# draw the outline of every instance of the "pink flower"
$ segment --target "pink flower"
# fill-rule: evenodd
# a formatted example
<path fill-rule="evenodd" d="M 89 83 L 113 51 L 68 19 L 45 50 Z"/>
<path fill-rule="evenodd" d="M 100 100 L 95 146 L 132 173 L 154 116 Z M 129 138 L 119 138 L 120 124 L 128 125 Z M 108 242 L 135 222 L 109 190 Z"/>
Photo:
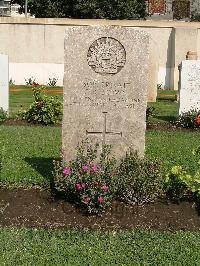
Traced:
<path fill-rule="evenodd" d="M 104 203 L 104 199 L 101 195 L 99 198 L 98 196 L 98 203 L 100 204 Z"/>
<path fill-rule="evenodd" d="M 84 189 L 86 188 L 86 184 L 84 183 L 81 184 L 83 190 Z"/>
<path fill-rule="evenodd" d="M 75 186 L 78 191 L 82 190 L 82 185 L 79 183 L 78 182 Z"/>
<path fill-rule="evenodd" d="M 88 166 L 86 165 L 85 164 L 82 168 L 83 171 L 86 172 L 88 171 Z"/>
<path fill-rule="evenodd" d="M 95 164 L 92 166 L 92 170 L 93 172 L 97 172 L 98 168 L 96 164 Z"/>
<path fill-rule="evenodd" d="M 109 187 L 107 185 L 103 185 L 105 186 L 102 186 L 102 190 L 105 192 L 108 192 L 109 191 Z"/>
<path fill-rule="evenodd" d="M 84 204 L 88 204 L 90 202 L 91 198 L 88 196 L 84 196 L 82 201 Z"/>
<path fill-rule="evenodd" d="M 63 170 L 63 172 L 64 176 L 69 175 L 71 174 L 71 170 L 70 167 L 65 167 Z"/>

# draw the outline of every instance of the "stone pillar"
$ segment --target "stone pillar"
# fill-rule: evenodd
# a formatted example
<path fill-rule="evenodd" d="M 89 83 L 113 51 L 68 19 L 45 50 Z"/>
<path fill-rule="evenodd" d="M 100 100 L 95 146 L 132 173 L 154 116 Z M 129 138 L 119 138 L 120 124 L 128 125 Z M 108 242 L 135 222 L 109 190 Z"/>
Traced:
<path fill-rule="evenodd" d="M 148 102 L 156 102 L 157 94 L 158 73 L 159 67 L 159 62 L 158 49 L 154 42 L 153 41 L 151 37 L 150 42 L 150 46 L 149 63 L 150 67 L 149 76 L 148 96 Z"/>
<path fill-rule="evenodd" d="M 175 90 L 178 90 L 178 86 L 179 72 L 178 67 L 180 63 L 184 60 L 185 60 L 185 56 L 188 51 L 197 51 L 197 36 L 198 32 L 196 28 L 191 28 L 177 27 L 175 28 L 174 29 L 174 36 L 172 45 L 173 49 L 172 50 L 174 54 L 171 55 L 172 61 L 171 80 L 171 85 L 170 87 Z"/>
<path fill-rule="evenodd" d="M 182 76 L 181 75 L 182 68 L 182 64 L 183 63 L 179 64 L 178 68 L 179 72 L 179 77 L 178 86 L 178 90 L 177 101 L 179 101 L 180 97 L 180 91 L 181 87 L 182 83 L 181 85 L 181 80 Z M 188 51 L 186 55 L 186 60 L 198 60 L 197 52 L 193 51 Z"/>

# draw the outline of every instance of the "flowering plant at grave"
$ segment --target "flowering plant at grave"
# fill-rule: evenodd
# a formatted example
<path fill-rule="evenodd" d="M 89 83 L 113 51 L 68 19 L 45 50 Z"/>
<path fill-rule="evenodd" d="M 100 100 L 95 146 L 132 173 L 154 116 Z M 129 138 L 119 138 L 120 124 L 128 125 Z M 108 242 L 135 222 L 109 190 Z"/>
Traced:
<path fill-rule="evenodd" d="M 45 125 L 54 124 L 60 121 L 62 116 L 62 102 L 57 98 L 59 97 L 50 97 L 44 94 L 45 86 L 39 86 L 35 83 L 37 85 L 33 85 L 32 91 L 33 91 L 34 100 L 27 111 L 26 110 L 18 112 L 18 117 L 23 120 L 26 120 L 31 123 L 36 123 Z"/>
<path fill-rule="evenodd" d="M 194 110 L 190 110 L 188 111 L 183 113 L 179 116 L 177 121 L 176 124 L 178 127 L 191 128 L 199 128 L 200 126 L 200 111 Z"/>
<path fill-rule="evenodd" d="M 199 125 L 200 127 L 200 114 L 196 117 L 196 121 L 195 121 L 198 127 Z"/>
<path fill-rule="evenodd" d="M 115 158 L 110 156 L 110 147 L 105 145 L 102 150 L 102 151 L 98 156 L 98 151 L 99 145 L 97 144 L 93 145 L 87 140 L 78 145 L 77 152 L 75 159 L 67 163 L 64 162 L 64 159 L 60 161 L 54 161 L 54 185 L 56 190 L 64 193 L 67 199 L 69 199 L 79 206 L 83 207 L 90 213 L 97 213 L 104 210 L 108 206 L 110 205 L 114 196 L 116 189 L 114 184 L 115 176 L 114 171 L 116 163 Z M 63 150 L 62 153 L 63 156 Z"/>
<path fill-rule="evenodd" d="M 195 157 L 197 160 L 197 165 L 195 173 L 191 175 L 186 172 L 182 166 L 174 166 L 167 175 L 166 177 L 165 184 L 165 188 L 168 196 L 173 199 L 179 200 L 185 198 L 193 197 L 197 202 L 200 208 L 200 146 L 199 146 L 192 151 L 192 153 Z"/>
<path fill-rule="evenodd" d="M 34 80 L 32 84 L 33 87 L 37 87 L 40 86 L 38 82 L 37 84 Z"/>

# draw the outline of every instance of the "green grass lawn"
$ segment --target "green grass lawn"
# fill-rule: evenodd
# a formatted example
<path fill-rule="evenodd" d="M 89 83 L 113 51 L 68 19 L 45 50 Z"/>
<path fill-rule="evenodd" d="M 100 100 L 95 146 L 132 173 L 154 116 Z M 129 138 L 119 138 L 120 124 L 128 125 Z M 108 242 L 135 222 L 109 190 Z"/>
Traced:
<path fill-rule="evenodd" d="M 178 104 L 175 100 L 174 96 L 178 93 L 176 91 L 168 90 L 167 91 L 163 90 L 158 90 L 158 95 L 157 100 L 155 103 L 151 103 L 147 104 L 155 108 L 155 113 L 153 117 L 150 117 L 149 121 L 153 123 L 160 122 L 160 123 L 164 123 L 172 121 L 175 121 L 178 115 Z M 14 85 L 16 86 L 11 86 L 10 89 L 14 89 L 17 91 L 13 92 L 11 90 L 10 97 L 10 116 L 12 117 L 20 110 L 27 110 L 33 100 L 33 93 L 31 92 L 31 88 L 30 86 L 20 85 L 21 86 Z M 60 87 L 46 87 L 46 90 L 54 90 L 56 93 L 56 90 L 60 91 L 64 88 Z M 49 93 L 46 95 L 55 97 L 57 95 L 60 100 L 62 100 L 62 94 Z M 172 95 L 173 96 L 168 96 L 168 95 Z M 19 90 L 24 90 L 22 91 Z"/>
<path fill-rule="evenodd" d="M 153 116 L 149 118 L 149 122 L 155 123 L 159 122 L 160 123 L 165 123 L 172 122 L 176 121 L 176 120 L 178 116 L 178 104 L 176 101 L 170 100 L 158 100 L 154 103 L 149 103 L 148 106 L 151 106 L 155 108 Z"/>
<path fill-rule="evenodd" d="M 168 171 L 173 166 L 178 165 L 182 165 L 190 173 L 194 173 L 198 166 L 197 161 L 199 159 L 192 155 L 192 150 L 199 146 L 200 131 L 170 131 L 150 130 L 146 132 L 146 154 L 147 158 L 152 159 L 158 159 L 162 162 L 163 168 Z"/>
<path fill-rule="evenodd" d="M 61 128 L 55 127 L 43 127 L 6 126 L 0 125 L 0 142 L 5 148 L 2 164 L 2 170 L 0 179 L 3 184 L 8 184 L 13 186 L 17 186 L 21 185 L 26 186 L 30 186 L 35 185 L 43 187 L 49 187 L 49 183 L 52 175 L 52 160 L 55 158 L 59 158 L 61 146 Z M 193 172 L 196 165 L 196 159 L 191 153 L 193 149 L 199 145 L 200 133 L 199 131 L 194 132 L 186 131 L 182 132 L 176 131 L 174 132 L 170 131 L 148 130 L 146 133 L 146 157 L 152 159 L 158 159 L 162 161 L 164 169 L 169 170 L 174 165 L 180 164 L 185 166 L 189 172 Z"/>
<path fill-rule="evenodd" d="M 5 145 L 5 153 L 3 161 L 3 167 L 0 179 L 1 183 L 6 183 L 13 186 L 21 185 L 26 186 L 39 185 L 37 186 L 48 187 L 51 176 L 53 158 L 58 158 L 61 145 L 61 129 L 50 127 L 8 127 L 0 126 L 1 143 Z M 195 158 L 191 154 L 192 149 L 198 145 L 198 141 L 199 133 L 195 132 L 175 132 L 153 131 L 148 131 L 146 135 L 146 154 L 148 158 L 159 158 L 163 163 L 163 167 L 168 170 L 174 165 L 178 164 L 182 164 L 192 172 L 195 166 Z M 172 99 L 161 99 L 167 95 L 176 95 L 174 91 L 162 91 L 158 91 L 160 99 L 155 103 L 148 104 L 155 108 L 155 116 L 150 118 L 150 122 L 159 122 L 166 123 L 175 119 L 178 114 L 178 103 Z M 21 109 L 27 109 L 33 100 L 33 94 L 30 86 L 10 86 L 16 91 L 10 93 L 10 109 L 11 116 Z M 46 87 L 47 90 L 61 91 L 63 87 Z M 53 93 L 47 95 L 54 96 L 56 95 Z M 60 100 L 63 96 L 59 94 Z"/>
<path fill-rule="evenodd" d="M 154 107 L 155 109 L 153 117 L 151 117 L 149 118 L 149 122 L 155 123 L 159 122 L 160 123 L 174 122 L 178 116 L 178 107 L 179 105 L 175 97 L 177 95 L 177 91 L 169 90 L 158 90 L 158 92 L 157 101 L 154 103 L 148 103 L 148 106 Z"/>
<path fill-rule="evenodd" d="M 0 266 L 19 265 L 49 266 L 66 265 L 131 265 L 135 266 L 140 265 L 171 266 L 187 266 L 200 265 L 200 254 L 199 250 L 200 242 L 200 232 L 192 233 L 187 232 L 171 233 L 139 231 L 121 231 L 117 232 L 83 231 L 42 230 L 30 229 L 0 228 Z M 59 158 L 61 145 L 61 128 L 55 127 L 42 127 L 6 126 L 0 125 L 0 145 L 4 148 L 3 152 L 2 169 L 0 180 L 1 185 L 8 187 L 14 187 L 23 186 L 25 187 L 38 186 L 42 188 L 49 188 L 50 182 L 52 176 L 53 158 Z M 194 171 L 196 163 L 195 157 L 191 155 L 191 150 L 199 145 L 200 131 L 171 131 L 149 130 L 146 133 L 146 156 L 150 159 L 158 159 L 162 161 L 164 169 L 168 170 L 174 165 L 181 164 L 185 166 L 190 173 Z M 154 103 L 150 104 L 156 108 L 156 115 L 152 119 L 153 122 L 167 122 L 172 120 L 178 115 L 178 104 L 172 99 L 161 99 Z M 32 93 L 24 91 L 12 93 L 10 97 L 11 113 L 13 116 L 21 107 L 26 109 L 33 100 Z"/>
<path fill-rule="evenodd" d="M 49 182 L 51 175 L 53 158 L 58 158 L 60 153 L 61 145 L 61 128 L 51 127 L 34 127 L 0 126 L 1 145 L 3 145 L 5 150 L 3 155 L 1 177 L 1 182 L 9 184 L 16 186 L 21 185 L 29 187 L 33 185 L 38 185 L 44 187 L 49 187 Z"/>
<path fill-rule="evenodd" d="M 175 266 L 187 266 L 200 265 L 200 254 L 199 250 L 200 242 L 200 233 L 178 233 L 174 234 L 168 233 L 129 231 L 114 232 L 84 231 L 62 231 L 15 229 L 0 229 L 0 265 L 21 265 L 47 266 L 68 265 L 72 266 L 83 265 L 103 265 L 128 265 L 132 266 L 143 265 L 159 266 L 161 265 L 166 266 L 170 265 Z"/>

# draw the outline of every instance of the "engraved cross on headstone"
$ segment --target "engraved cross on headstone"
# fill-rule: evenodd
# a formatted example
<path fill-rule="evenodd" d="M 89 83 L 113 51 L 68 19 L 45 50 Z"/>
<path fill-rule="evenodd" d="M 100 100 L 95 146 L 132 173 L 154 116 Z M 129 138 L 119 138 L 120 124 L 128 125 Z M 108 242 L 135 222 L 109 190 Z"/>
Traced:
<path fill-rule="evenodd" d="M 102 142 L 103 146 L 105 145 L 106 141 L 106 135 L 120 135 L 122 138 L 122 132 L 115 132 L 107 131 L 106 127 L 107 119 L 107 112 L 103 112 L 103 116 L 104 120 L 103 128 L 102 132 L 97 132 L 99 131 L 94 132 L 88 131 L 86 129 L 86 135 L 93 134 L 93 135 L 98 134 L 102 134 Z"/>

